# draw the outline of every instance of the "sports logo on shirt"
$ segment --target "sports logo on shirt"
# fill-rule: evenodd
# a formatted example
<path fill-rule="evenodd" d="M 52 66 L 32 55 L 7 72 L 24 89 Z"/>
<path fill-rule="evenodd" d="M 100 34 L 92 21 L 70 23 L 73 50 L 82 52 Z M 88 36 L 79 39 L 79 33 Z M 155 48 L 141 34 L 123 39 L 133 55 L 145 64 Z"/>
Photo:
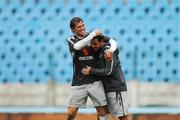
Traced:
<path fill-rule="evenodd" d="M 85 48 L 82 49 L 83 55 L 87 56 L 89 53 L 87 49 Z"/>
<path fill-rule="evenodd" d="M 93 60 L 93 56 L 86 56 L 82 57 L 79 57 L 80 62 L 81 61 L 92 60 Z"/>
<path fill-rule="evenodd" d="M 82 49 L 83 56 L 81 57 L 79 57 L 80 62 L 81 61 L 88 60 L 93 60 L 93 56 L 87 56 L 89 55 L 89 51 L 85 48 Z"/>

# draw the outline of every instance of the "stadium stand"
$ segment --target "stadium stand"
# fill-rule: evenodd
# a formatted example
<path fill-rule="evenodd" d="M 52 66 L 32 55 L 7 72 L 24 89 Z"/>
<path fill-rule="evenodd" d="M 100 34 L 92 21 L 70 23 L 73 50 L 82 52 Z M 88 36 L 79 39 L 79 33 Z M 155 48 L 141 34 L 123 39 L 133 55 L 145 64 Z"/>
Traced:
<path fill-rule="evenodd" d="M 108 1 L 102 2 L 101 0 L 95 1 L 67 1 L 55 0 L 51 2 L 47 0 L 43 1 L 38 1 L 28 0 L 22 3 L 18 0 L 14 0 L 9 2 L 4 1 L 0 3 L 0 21 L 1 25 L 0 34 L 2 51 L 1 52 L 1 68 L 0 70 L 1 82 L 15 82 L 22 81 L 26 83 L 33 82 L 33 79 L 37 79 L 34 81 L 46 82 L 51 77 L 48 70 L 53 69 L 56 75 L 55 80 L 64 83 L 71 81 L 72 69 L 72 65 L 70 56 L 67 51 L 66 38 L 70 33 L 67 29 L 69 27 L 68 22 L 72 16 L 82 16 L 88 24 L 91 30 L 96 27 L 102 29 L 104 33 L 113 37 L 118 40 L 121 53 L 121 59 L 124 71 L 128 80 L 132 79 L 136 77 L 143 81 L 144 80 L 151 80 L 149 81 L 160 80 L 168 81 L 170 79 L 177 82 L 179 78 L 179 61 L 179 37 L 178 33 L 179 29 L 179 23 L 176 19 L 179 15 L 179 5 L 177 0 L 170 3 L 164 0 L 158 0 L 153 3 L 151 0 L 144 2 L 138 2 L 134 0 L 130 0 L 126 3 L 120 2 L 118 0 L 114 1 Z M 166 74 L 165 65 L 164 61 L 168 61 L 169 68 L 172 69 L 170 73 Z M 133 64 L 136 57 L 138 65 L 134 66 Z M 55 63 L 59 69 L 51 68 Z M 52 54 L 54 61 L 47 57 Z M 62 70 L 61 66 L 62 62 L 66 68 Z M 148 77 L 149 73 L 153 73 L 152 78 Z M 176 67 L 172 67 L 174 62 L 176 62 Z M 158 58 L 163 58 L 163 62 L 159 64 L 162 60 Z M 133 73 L 138 73 L 134 77 Z M 174 53 L 174 57 L 170 55 Z M 49 66 L 51 61 L 52 66 Z M 148 70 L 150 66 L 152 69 Z M 64 76 L 59 79 L 61 75 Z M 102 23 L 107 25 L 101 25 Z"/>
<path fill-rule="evenodd" d="M 131 108 L 130 112 L 134 114 L 155 113 L 166 113 L 180 114 L 179 108 L 180 94 L 179 89 L 180 75 L 180 1 L 178 0 L 0 0 L 0 91 L 0 106 L 9 106 L 0 110 L 0 112 L 9 112 L 13 113 L 27 111 L 28 113 L 32 112 L 57 113 L 61 111 L 65 112 L 65 109 L 59 109 L 53 106 L 65 106 L 67 102 L 68 89 L 72 79 L 73 71 L 71 56 L 69 52 L 66 38 L 72 34 L 69 28 L 69 22 L 72 17 L 77 16 L 82 17 L 86 24 L 89 32 L 95 28 L 101 29 L 105 35 L 111 36 L 118 41 L 118 47 L 120 50 L 120 58 L 125 77 L 128 83 L 130 103 Z M 163 108 L 147 108 L 147 106 L 166 106 Z M 50 109 L 41 107 L 42 106 L 51 106 L 55 108 Z M 34 109 L 28 108 L 28 106 L 33 106 L 40 107 Z M 83 110 L 87 113 L 91 113 L 92 111 Z M 27 106 L 27 108 L 21 109 L 22 106 Z M 16 107 L 12 109 L 13 104 Z M 18 95 L 21 97 L 13 97 Z M 16 106 L 20 106 L 19 110 Z M 23 96 L 23 100 L 20 98 Z"/>

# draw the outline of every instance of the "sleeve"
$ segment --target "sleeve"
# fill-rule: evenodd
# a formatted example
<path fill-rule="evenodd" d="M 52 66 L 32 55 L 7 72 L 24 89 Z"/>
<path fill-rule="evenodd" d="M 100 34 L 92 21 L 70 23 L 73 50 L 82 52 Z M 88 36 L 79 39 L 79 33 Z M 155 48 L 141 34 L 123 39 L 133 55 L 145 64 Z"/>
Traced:
<path fill-rule="evenodd" d="M 93 30 L 93 32 L 91 32 L 88 36 L 83 39 L 79 41 L 74 44 L 74 49 L 76 50 L 80 50 L 87 45 L 88 45 L 93 38 L 94 36 L 95 38 L 96 34 Z"/>
<path fill-rule="evenodd" d="M 110 61 L 105 61 L 106 63 L 104 68 L 91 68 L 90 71 L 90 75 L 103 76 L 107 76 L 111 74 L 112 73 L 114 61 L 112 60 Z"/>
<path fill-rule="evenodd" d="M 109 37 L 105 36 L 104 37 L 105 42 L 109 42 L 111 47 L 107 50 L 111 52 L 113 53 L 117 48 L 117 41 L 116 41 L 113 39 Z"/>
<path fill-rule="evenodd" d="M 74 47 L 73 49 L 74 45 L 73 38 L 71 37 L 69 37 L 67 41 L 68 41 L 69 50 L 72 54 L 74 50 Z"/>
<path fill-rule="evenodd" d="M 113 39 L 111 38 L 109 41 L 109 42 L 111 46 L 108 50 L 112 52 L 113 53 L 117 48 L 117 42 Z"/>

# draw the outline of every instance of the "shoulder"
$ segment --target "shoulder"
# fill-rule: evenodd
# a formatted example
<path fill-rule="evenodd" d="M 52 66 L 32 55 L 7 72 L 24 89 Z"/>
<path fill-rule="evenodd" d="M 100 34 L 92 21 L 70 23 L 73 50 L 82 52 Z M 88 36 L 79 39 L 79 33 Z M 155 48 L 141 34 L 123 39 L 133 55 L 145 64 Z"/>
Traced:
<path fill-rule="evenodd" d="M 80 40 L 75 37 L 75 36 L 71 36 L 67 38 L 67 42 L 70 44 L 74 45 L 75 43 L 79 41 Z"/>
<path fill-rule="evenodd" d="M 69 36 L 67 39 L 67 41 L 71 43 L 72 42 L 76 39 L 75 38 L 74 36 Z"/>
<path fill-rule="evenodd" d="M 109 43 L 107 43 L 102 47 L 103 51 L 104 51 L 110 48 L 111 47 Z"/>

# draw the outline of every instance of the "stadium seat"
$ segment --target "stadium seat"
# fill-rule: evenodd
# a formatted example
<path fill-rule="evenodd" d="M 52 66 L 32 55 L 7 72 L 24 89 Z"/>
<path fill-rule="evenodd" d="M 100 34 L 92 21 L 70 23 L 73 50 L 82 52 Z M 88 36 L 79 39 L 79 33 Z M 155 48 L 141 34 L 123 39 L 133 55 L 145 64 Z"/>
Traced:
<path fill-rule="evenodd" d="M 120 0 L 107 1 L 101 0 L 96 1 L 88 0 L 79 1 L 77 0 L 70 0 L 66 1 L 60 0 L 40 0 L 38 3 L 33 0 L 25 0 L 23 4 L 18 0 L 12 0 L 8 2 L 4 1 L 0 2 L 0 49 L 0 83 L 47 83 L 50 79 L 54 79 L 58 84 L 62 84 L 71 82 L 73 73 L 72 64 L 72 59 L 68 49 L 67 37 L 72 34 L 71 30 L 69 28 L 69 22 L 73 16 L 80 16 L 84 21 L 87 27 L 87 30 L 90 31 L 96 28 L 100 29 L 104 34 L 113 38 L 118 41 L 118 46 L 120 50 L 120 59 L 123 71 L 127 80 L 136 78 L 145 82 L 178 82 L 180 78 L 180 61 L 180 52 L 179 48 L 180 44 L 180 37 L 179 33 L 180 29 L 180 23 L 178 20 L 180 17 L 180 7 L 179 0 L 173 0 L 171 3 L 166 0 L 158 0 L 154 1 L 150 0 L 144 1 L 129 0 L 125 2 Z"/>

